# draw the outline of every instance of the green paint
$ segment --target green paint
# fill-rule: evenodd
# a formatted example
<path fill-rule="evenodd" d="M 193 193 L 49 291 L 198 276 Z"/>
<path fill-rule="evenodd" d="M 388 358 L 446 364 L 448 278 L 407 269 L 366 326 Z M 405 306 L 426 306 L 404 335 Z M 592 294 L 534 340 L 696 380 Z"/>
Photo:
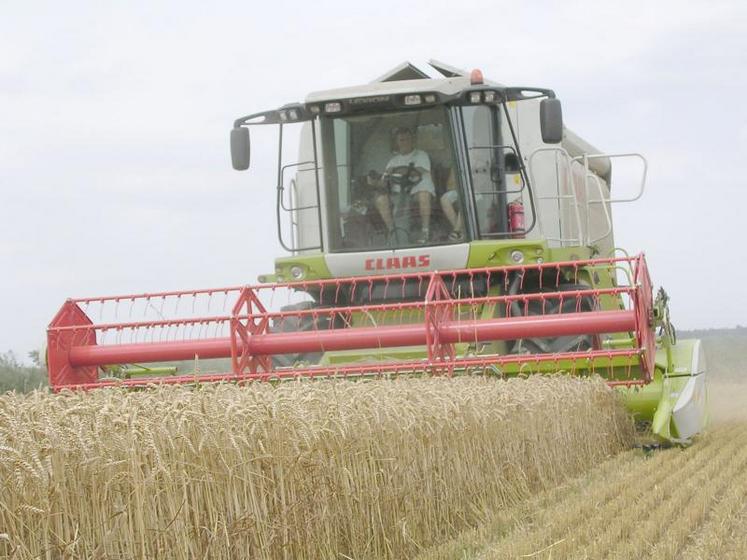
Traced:
<path fill-rule="evenodd" d="M 651 432 L 663 440 L 676 439 L 680 437 L 672 419 L 672 414 L 678 398 L 693 373 L 691 370 L 692 358 L 696 340 L 682 340 L 671 346 L 672 368 L 661 367 L 668 365 L 667 351 L 664 347 L 657 350 L 657 369 L 653 381 L 644 387 L 619 388 L 627 407 L 633 414 L 636 419 L 651 422 Z"/>
<path fill-rule="evenodd" d="M 511 240 L 486 240 L 474 241 L 470 243 L 469 254 L 467 268 L 478 268 L 524 264 L 533 264 L 550 261 L 549 252 L 546 243 L 541 240 L 509 239 Z M 523 256 L 523 262 L 515 262 L 510 255 L 515 251 L 520 251 Z"/>
<path fill-rule="evenodd" d="M 298 280 L 320 280 L 333 278 L 326 264 L 324 254 L 320 253 L 293 256 L 291 257 L 282 257 L 275 260 L 275 274 L 271 275 L 265 275 L 260 281 L 283 283 Z M 292 267 L 299 267 L 303 270 L 304 274 L 303 278 L 294 279 L 290 271 Z"/>

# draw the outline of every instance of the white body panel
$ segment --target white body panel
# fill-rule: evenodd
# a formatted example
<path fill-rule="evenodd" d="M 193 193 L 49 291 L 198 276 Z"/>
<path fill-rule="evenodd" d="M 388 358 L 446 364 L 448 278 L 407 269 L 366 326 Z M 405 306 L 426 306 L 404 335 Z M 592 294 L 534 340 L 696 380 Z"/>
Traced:
<path fill-rule="evenodd" d="M 294 247 L 298 252 L 303 253 L 305 249 L 320 246 L 319 230 L 319 214 L 316 208 L 317 202 L 316 180 L 312 165 L 307 165 L 305 170 L 300 170 L 296 173 L 293 191 L 293 207 L 308 209 L 296 211 L 293 217 L 294 222 L 292 236 Z M 304 123 L 301 133 L 299 156 L 299 162 L 314 161 L 314 153 L 312 141 L 311 123 Z M 322 200 L 322 208 L 324 208 L 324 189 L 320 187 L 320 196 Z M 323 177 L 320 175 L 320 181 L 323 187 Z"/>
<path fill-rule="evenodd" d="M 420 247 L 382 251 L 368 251 L 364 253 L 330 253 L 325 255 L 326 264 L 333 277 L 371 275 L 380 275 L 397 273 L 420 272 L 434 270 L 444 270 L 466 268 L 469 252 L 469 244 L 462 244 L 426 247 Z"/>
<path fill-rule="evenodd" d="M 306 103 L 321 103 L 327 100 L 345 99 L 383 95 L 394 95 L 421 92 L 438 92 L 449 96 L 459 92 L 470 86 L 470 79 L 465 77 L 454 77 L 443 79 L 422 79 L 387 81 L 317 92 L 310 93 L 306 99 Z"/>
<path fill-rule="evenodd" d="M 610 206 L 606 203 L 606 209 L 600 204 L 589 201 L 609 198 L 610 188 L 603 176 L 609 176 L 610 168 L 609 159 L 592 160 L 588 181 L 583 164 L 570 159 L 582 155 L 600 152 L 568 129 L 564 129 L 564 139 L 560 146 L 542 142 L 539 118 L 539 99 L 509 103 L 510 113 L 514 121 L 525 166 L 529 169 L 538 216 L 538 226 L 529 234 L 529 238 L 546 238 L 550 247 L 578 246 L 594 243 L 599 249 L 599 254 L 608 255 L 614 248 Z M 529 208 L 528 192 L 522 197 L 525 209 Z M 527 212 L 527 221 L 532 218 Z"/>
<path fill-rule="evenodd" d="M 680 394 L 672 412 L 673 421 L 679 435 L 680 440 L 687 440 L 703 430 L 707 414 L 707 397 L 705 361 L 700 339 L 694 345 L 692 357 L 692 376 Z"/>

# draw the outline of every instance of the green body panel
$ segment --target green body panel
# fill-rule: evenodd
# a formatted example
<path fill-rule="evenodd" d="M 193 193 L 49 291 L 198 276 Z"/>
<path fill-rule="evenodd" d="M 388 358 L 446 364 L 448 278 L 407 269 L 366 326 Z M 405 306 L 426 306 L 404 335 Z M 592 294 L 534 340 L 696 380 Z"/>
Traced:
<path fill-rule="evenodd" d="M 304 270 L 303 280 L 320 280 L 333 278 L 326 264 L 324 253 L 313 253 L 288 257 L 283 257 L 275 259 L 275 273 L 271 275 L 264 275 L 260 276 L 259 281 L 264 283 L 277 282 L 287 282 L 295 280 L 290 272 L 291 267 L 298 266 Z"/>
<path fill-rule="evenodd" d="M 153 376 L 157 375 L 161 376 L 176 375 L 178 371 L 178 366 L 161 366 L 155 365 L 148 367 L 135 364 L 125 366 L 121 365 L 114 365 L 104 366 L 102 369 L 111 377 L 126 379 L 141 376 Z"/>
<path fill-rule="evenodd" d="M 593 253 L 591 249 L 586 247 L 556 248 L 549 249 L 544 240 L 534 239 L 512 239 L 510 240 L 483 240 L 471 242 L 467 268 L 478 268 L 498 266 L 506 266 L 518 264 L 534 264 L 544 262 L 556 262 L 591 259 Z M 523 252 L 524 260 L 520 263 L 513 261 L 510 255 L 516 250 Z"/>
<path fill-rule="evenodd" d="M 530 264 L 551 260 L 546 244 L 540 240 L 533 240 L 513 239 L 511 240 L 484 240 L 470 242 L 467 268 L 480 268 L 511 265 L 520 264 L 511 260 L 511 252 L 519 250 L 525 255 L 523 263 Z"/>
<path fill-rule="evenodd" d="M 642 387 L 619 388 L 623 396 L 626 406 L 638 421 L 651 422 L 651 433 L 663 440 L 676 440 L 680 438 L 672 413 L 680 395 L 693 374 L 691 365 L 696 340 L 681 340 L 671 347 L 671 367 L 669 363 L 667 349 L 662 347 L 657 350 L 657 368 L 653 381 Z"/>
<path fill-rule="evenodd" d="M 399 360 L 409 360 L 423 358 L 426 354 L 425 348 L 421 346 L 407 346 L 405 347 L 373 349 L 365 350 L 326 352 L 323 356 L 320 363 L 323 365 L 331 365 L 347 363 L 375 363 L 384 361 Z M 468 345 L 466 344 L 456 344 L 455 347 L 458 354 L 463 355 Z"/>

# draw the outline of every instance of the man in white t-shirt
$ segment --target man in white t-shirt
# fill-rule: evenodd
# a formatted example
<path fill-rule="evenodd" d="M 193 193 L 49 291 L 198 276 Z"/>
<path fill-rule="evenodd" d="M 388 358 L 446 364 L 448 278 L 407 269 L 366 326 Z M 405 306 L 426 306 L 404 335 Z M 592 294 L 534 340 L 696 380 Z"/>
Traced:
<path fill-rule="evenodd" d="M 429 156 L 426 152 L 414 148 L 414 136 L 412 130 L 404 126 L 396 130 L 396 142 L 398 153 L 391 158 L 387 164 L 384 174 L 380 179 L 369 179 L 369 184 L 378 188 L 374 201 L 376 207 L 389 232 L 393 232 L 395 228 L 392 212 L 390 194 L 386 186 L 393 182 L 394 174 L 406 168 L 410 168 L 410 176 L 414 184 L 411 188 L 410 193 L 417 201 L 421 220 L 421 234 L 418 239 L 418 243 L 426 243 L 430 236 L 430 220 L 432 200 L 436 193 L 431 174 L 431 164 Z M 391 187 L 393 192 L 400 192 L 401 186 L 395 183 Z"/>

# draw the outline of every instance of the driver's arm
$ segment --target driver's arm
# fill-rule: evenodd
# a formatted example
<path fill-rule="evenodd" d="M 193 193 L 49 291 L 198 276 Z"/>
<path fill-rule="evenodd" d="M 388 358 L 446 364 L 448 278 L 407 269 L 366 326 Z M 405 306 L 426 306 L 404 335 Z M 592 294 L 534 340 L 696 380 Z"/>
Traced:
<path fill-rule="evenodd" d="M 385 181 L 386 170 L 383 175 L 379 175 L 375 170 L 371 170 L 366 177 L 366 182 L 369 187 L 380 188 L 384 187 Z"/>

